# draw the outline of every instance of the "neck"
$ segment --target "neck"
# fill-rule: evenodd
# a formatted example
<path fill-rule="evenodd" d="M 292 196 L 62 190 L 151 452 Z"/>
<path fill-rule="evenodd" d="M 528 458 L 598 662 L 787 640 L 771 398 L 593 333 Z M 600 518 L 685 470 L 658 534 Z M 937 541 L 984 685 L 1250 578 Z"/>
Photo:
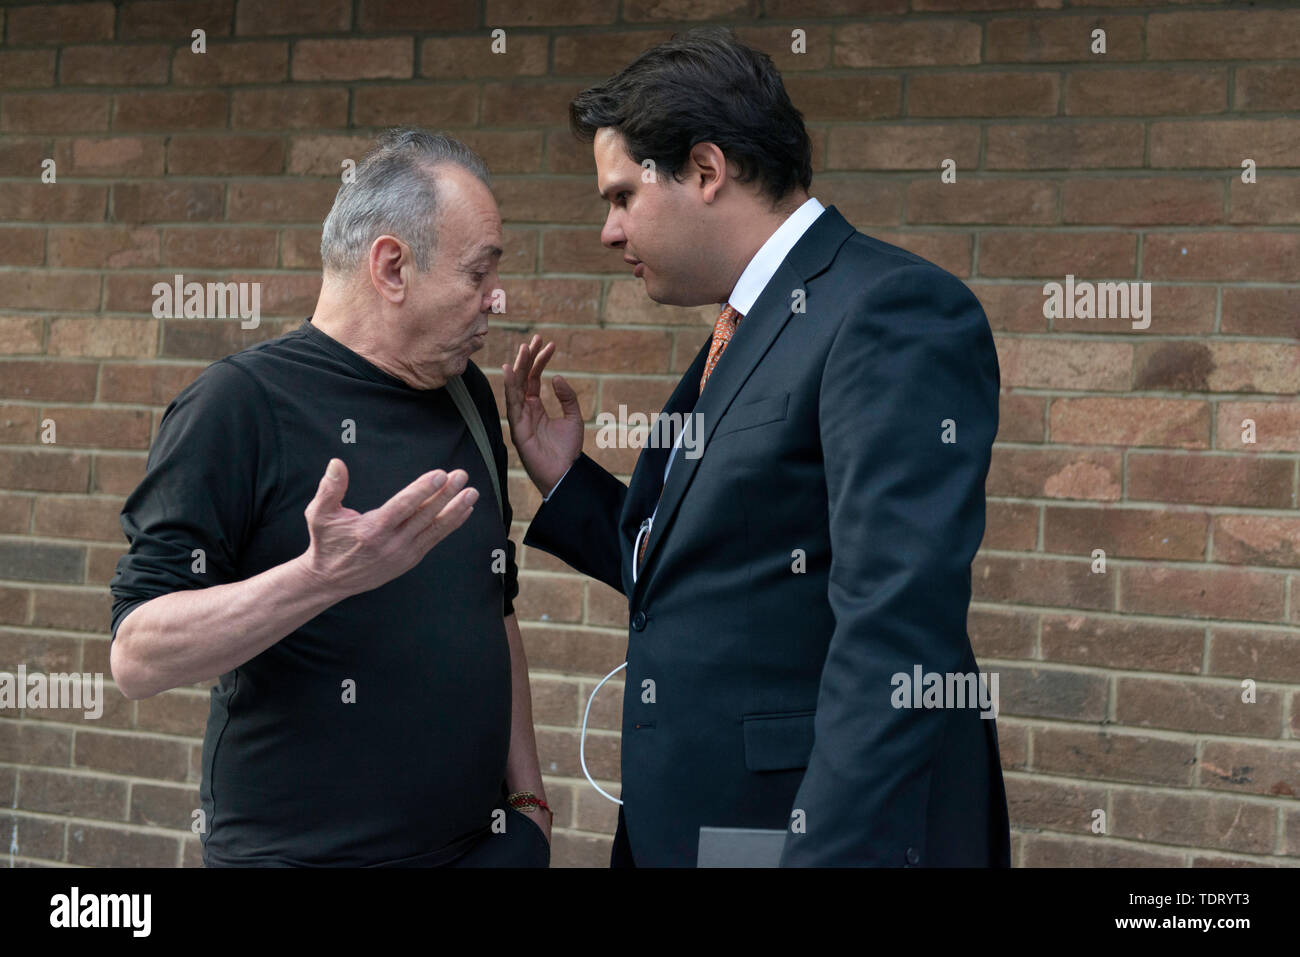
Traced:
<path fill-rule="evenodd" d="M 720 305 L 725 303 L 747 266 L 762 247 L 780 227 L 810 197 L 802 190 L 798 190 L 771 210 L 764 207 L 753 213 L 745 216 L 739 221 L 728 228 L 728 234 L 747 240 L 737 252 L 731 273 L 729 284 L 721 294 Z"/>
<path fill-rule="evenodd" d="M 325 279 L 311 318 L 312 325 L 386 373 L 416 388 L 435 388 L 445 383 L 430 384 L 426 381 L 415 380 L 409 372 L 384 344 L 383 330 L 388 320 L 382 309 L 382 300 L 357 294 L 353 287 L 337 280 Z"/>

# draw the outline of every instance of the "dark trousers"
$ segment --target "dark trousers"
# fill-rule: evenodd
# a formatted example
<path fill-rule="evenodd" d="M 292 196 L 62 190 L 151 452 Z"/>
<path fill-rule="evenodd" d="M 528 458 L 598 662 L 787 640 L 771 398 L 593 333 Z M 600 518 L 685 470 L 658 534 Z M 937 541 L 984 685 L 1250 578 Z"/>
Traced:
<path fill-rule="evenodd" d="M 542 829 L 527 815 L 506 806 L 505 830 L 499 833 L 490 831 L 465 853 L 445 866 L 450 867 L 510 867 L 549 868 L 550 848 Z"/>
<path fill-rule="evenodd" d="M 618 822 L 611 855 L 611 868 L 636 867 L 627 835 L 627 831 L 622 807 L 620 806 Z"/>

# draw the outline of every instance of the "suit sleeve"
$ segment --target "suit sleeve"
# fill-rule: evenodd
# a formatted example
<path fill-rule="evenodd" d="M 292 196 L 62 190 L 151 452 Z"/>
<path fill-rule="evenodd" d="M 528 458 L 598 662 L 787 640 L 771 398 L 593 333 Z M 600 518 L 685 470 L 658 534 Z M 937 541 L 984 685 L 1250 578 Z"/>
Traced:
<path fill-rule="evenodd" d="M 998 366 L 991 333 L 979 302 L 962 282 L 935 267 L 917 264 L 892 271 L 868 287 L 850 309 L 830 349 L 820 389 L 819 426 L 825 462 L 832 555 L 827 595 L 836 621 L 818 691 L 814 745 L 793 808 L 781 866 L 904 865 L 910 847 L 924 859 L 926 807 L 931 770 L 953 712 L 894 706 L 895 674 L 967 672 L 973 664 L 966 630 L 971 562 L 984 534 L 984 489 L 997 422 Z"/>
<path fill-rule="evenodd" d="M 540 506 L 524 538 L 524 544 L 535 547 L 554 555 L 579 572 L 601 581 L 623 593 L 621 544 L 619 522 L 627 492 L 625 485 L 582 452 L 546 502 Z"/>

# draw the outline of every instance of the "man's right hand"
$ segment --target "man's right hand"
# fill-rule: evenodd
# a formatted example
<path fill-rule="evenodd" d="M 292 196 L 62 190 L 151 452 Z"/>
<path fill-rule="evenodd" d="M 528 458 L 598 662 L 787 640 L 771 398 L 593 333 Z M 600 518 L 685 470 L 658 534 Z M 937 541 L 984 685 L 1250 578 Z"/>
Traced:
<path fill-rule="evenodd" d="M 426 472 L 377 508 L 362 514 L 341 504 L 348 485 L 348 470 L 340 459 L 331 459 L 314 498 L 304 510 L 310 534 L 310 546 L 302 558 L 302 566 L 322 587 L 346 598 L 381 586 L 410 570 L 440 541 L 460 526 L 469 516 L 478 496 L 476 489 L 465 487 L 469 475 L 462 469 L 449 474 L 441 470 Z"/>
<path fill-rule="evenodd" d="M 554 341 L 541 346 L 541 336 L 535 335 L 529 343 L 521 344 L 514 365 L 503 365 L 505 395 L 511 438 L 527 473 L 543 496 L 547 497 L 581 453 L 584 433 L 583 419 L 576 393 L 560 375 L 553 376 L 552 388 L 561 407 L 563 417 L 553 418 L 548 415 L 541 400 L 541 374 L 555 350 Z"/>

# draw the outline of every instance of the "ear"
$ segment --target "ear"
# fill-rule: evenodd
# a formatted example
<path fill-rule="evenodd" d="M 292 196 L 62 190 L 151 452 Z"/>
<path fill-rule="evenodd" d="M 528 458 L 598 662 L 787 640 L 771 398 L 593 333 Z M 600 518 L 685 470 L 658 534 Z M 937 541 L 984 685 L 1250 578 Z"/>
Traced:
<path fill-rule="evenodd" d="M 725 157 L 720 148 L 712 142 L 703 142 L 693 145 L 690 154 L 691 165 L 688 169 L 688 173 L 701 191 L 701 197 L 706 204 L 711 204 L 727 180 L 734 177 L 735 173 L 729 167 Z"/>
<path fill-rule="evenodd" d="M 405 300 L 411 262 L 411 255 L 409 247 L 394 236 L 385 234 L 377 238 L 372 244 L 369 254 L 369 274 L 371 283 L 379 294 L 392 303 L 399 303 Z"/>

